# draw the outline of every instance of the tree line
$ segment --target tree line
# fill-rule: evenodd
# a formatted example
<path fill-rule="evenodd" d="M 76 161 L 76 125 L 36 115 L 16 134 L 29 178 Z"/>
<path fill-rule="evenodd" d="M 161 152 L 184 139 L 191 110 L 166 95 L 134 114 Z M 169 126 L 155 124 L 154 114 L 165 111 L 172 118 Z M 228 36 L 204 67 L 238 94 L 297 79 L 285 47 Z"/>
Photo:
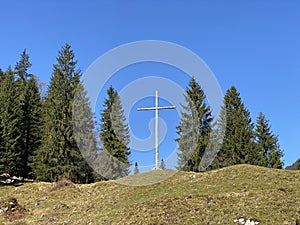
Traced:
<path fill-rule="evenodd" d="M 22 52 L 20 59 L 14 67 L 9 66 L 6 71 L 0 70 L 0 173 L 6 173 L 38 180 L 51 182 L 66 178 L 78 183 L 88 183 L 105 179 L 115 179 L 128 175 L 131 164 L 128 159 L 130 154 L 129 143 L 129 129 L 126 123 L 121 101 L 117 91 L 111 85 L 107 91 L 107 97 L 104 101 L 103 109 L 100 113 L 99 129 L 96 129 L 95 116 L 90 108 L 87 93 L 81 81 L 81 72 L 77 67 L 77 61 L 70 45 L 66 44 L 58 53 L 46 94 L 42 98 L 37 77 L 27 71 L 31 66 L 26 49 Z M 255 125 L 251 120 L 249 112 L 246 108 L 236 88 L 232 87 L 226 92 L 220 118 L 216 121 L 207 102 L 205 94 L 199 83 L 193 77 L 186 88 L 180 123 L 177 127 L 178 159 L 178 170 L 198 172 L 238 164 L 245 163 L 273 168 L 283 168 L 282 160 L 283 152 L 280 148 L 277 135 L 272 132 L 269 122 L 264 115 L 260 112 Z M 135 162 L 134 173 L 139 173 L 138 164 Z M 165 161 L 161 161 L 161 168 L 166 169 Z M 96 144 L 100 140 L 101 145 Z"/>
<path fill-rule="evenodd" d="M 182 105 L 184 110 L 181 113 L 181 121 L 177 129 L 178 138 L 176 140 L 178 143 L 178 170 L 199 172 L 204 170 L 215 169 L 238 164 L 248 164 L 281 169 L 283 166 L 283 151 L 280 147 L 277 135 L 274 134 L 268 120 L 261 111 L 257 117 L 256 124 L 252 122 L 250 115 L 241 98 L 240 94 L 234 86 L 227 90 L 223 102 L 219 118 L 216 122 L 213 117 L 211 108 L 207 103 L 205 94 L 199 83 L 193 77 L 186 88 L 185 96 L 186 104 Z"/>
<path fill-rule="evenodd" d="M 28 53 L 24 50 L 14 68 L 10 67 L 4 72 L 0 69 L 0 173 L 6 173 L 38 180 L 51 182 L 66 178 L 78 183 L 88 183 L 104 179 L 115 179 L 129 174 L 130 165 L 128 158 L 130 151 L 127 146 L 129 142 L 129 134 L 118 93 L 112 86 L 107 91 L 108 98 L 104 102 L 104 109 L 101 113 L 100 128 L 99 132 L 95 132 L 94 116 L 90 108 L 87 94 L 80 80 L 82 72 L 76 67 L 77 61 L 70 45 L 66 44 L 58 53 L 57 62 L 53 66 L 53 71 L 46 95 L 43 99 L 39 90 L 38 80 L 33 74 L 29 74 L 28 70 L 31 66 Z M 105 156 L 111 156 L 122 162 L 122 166 L 112 160 L 110 164 L 109 157 L 105 158 L 105 165 L 99 165 Z M 99 168 L 109 172 L 101 176 L 92 169 L 95 165 Z M 97 146 L 97 137 L 104 144 L 100 147 Z M 75 135 L 74 130 L 80 129 L 79 135 Z M 80 147 L 88 150 L 81 151 Z M 77 123 L 73 121 L 75 116 Z M 73 108 L 78 109 L 73 112 Z"/>

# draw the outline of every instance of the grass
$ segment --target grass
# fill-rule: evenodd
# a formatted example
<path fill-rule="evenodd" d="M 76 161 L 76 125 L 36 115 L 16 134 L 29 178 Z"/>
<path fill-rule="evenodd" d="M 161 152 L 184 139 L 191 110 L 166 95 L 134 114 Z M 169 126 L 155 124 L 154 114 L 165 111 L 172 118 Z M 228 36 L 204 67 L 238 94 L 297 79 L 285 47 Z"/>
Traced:
<path fill-rule="evenodd" d="M 4 186 L 0 188 L 0 201 L 9 198 L 15 198 L 26 211 L 23 216 L 10 219 L 2 213 L 0 217 L 0 224 L 28 225 L 33 224 L 169 224 L 234 224 L 233 220 L 240 217 L 248 219 L 254 219 L 262 224 L 277 225 L 288 224 L 295 225 L 300 216 L 300 171 L 294 171 L 278 170 L 246 165 L 240 165 L 203 173 L 193 173 L 166 171 L 153 171 L 148 173 L 131 176 L 122 179 L 117 182 L 108 181 L 85 185 L 59 185 L 59 187 L 49 183 L 28 183 L 19 187 Z M 146 186 L 139 186 L 148 183 L 155 183 L 158 179 L 162 182 Z M 134 184 L 135 186 L 123 185 L 125 184 Z M 164 181 L 165 177 L 170 178 Z"/>

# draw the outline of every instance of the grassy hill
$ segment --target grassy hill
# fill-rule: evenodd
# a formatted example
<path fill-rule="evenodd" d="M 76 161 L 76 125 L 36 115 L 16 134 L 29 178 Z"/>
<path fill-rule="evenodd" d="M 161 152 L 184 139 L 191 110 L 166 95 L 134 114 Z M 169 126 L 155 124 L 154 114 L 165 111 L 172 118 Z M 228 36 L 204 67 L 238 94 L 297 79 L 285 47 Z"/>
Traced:
<path fill-rule="evenodd" d="M 246 165 L 240 165 L 203 173 L 193 173 L 179 172 L 161 183 L 145 186 L 131 186 L 109 181 L 86 185 L 74 185 L 66 182 L 61 185 L 48 183 L 27 183 L 19 187 L 5 186 L 0 188 L 0 206 L 11 197 L 16 198 L 21 207 L 15 211 L 0 214 L 0 224 L 86 224 L 211 224 L 237 224 L 232 221 L 240 217 L 247 219 L 253 219 L 263 224 L 277 225 L 288 224 L 296 224 L 296 219 L 300 218 L 300 171 L 278 170 Z M 124 178 L 120 182 L 129 184 L 138 182 L 142 185 L 145 180 L 163 179 L 175 172 L 169 171 L 155 171 Z"/>

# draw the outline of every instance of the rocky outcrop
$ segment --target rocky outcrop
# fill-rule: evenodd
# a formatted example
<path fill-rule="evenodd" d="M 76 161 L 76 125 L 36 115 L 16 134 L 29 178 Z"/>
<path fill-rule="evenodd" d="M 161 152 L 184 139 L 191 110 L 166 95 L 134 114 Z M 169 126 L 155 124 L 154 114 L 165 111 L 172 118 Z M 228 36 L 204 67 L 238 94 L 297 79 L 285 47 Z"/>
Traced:
<path fill-rule="evenodd" d="M 8 185 L 19 186 L 23 184 L 24 180 L 22 177 L 10 176 L 11 175 L 7 173 L 3 173 L 1 174 L 0 175 L 0 186 Z"/>

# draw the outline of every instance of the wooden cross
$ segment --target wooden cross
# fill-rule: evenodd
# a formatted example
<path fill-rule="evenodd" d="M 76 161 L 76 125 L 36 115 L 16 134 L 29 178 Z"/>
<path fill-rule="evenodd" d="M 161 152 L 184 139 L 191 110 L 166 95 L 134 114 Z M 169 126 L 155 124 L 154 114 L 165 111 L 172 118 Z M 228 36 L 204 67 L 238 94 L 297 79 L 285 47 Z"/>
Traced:
<path fill-rule="evenodd" d="M 159 107 L 158 100 L 158 90 L 156 90 L 155 103 L 155 107 L 145 108 L 138 108 L 137 110 L 141 111 L 148 110 L 155 110 L 155 140 L 156 158 L 156 165 L 155 169 L 158 170 L 159 168 L 158 162 L 159 158 L 158 143 L 158 110 L 167 109 L 174 109 L 177 107 L 175 106 L 165 106 Z"/>

